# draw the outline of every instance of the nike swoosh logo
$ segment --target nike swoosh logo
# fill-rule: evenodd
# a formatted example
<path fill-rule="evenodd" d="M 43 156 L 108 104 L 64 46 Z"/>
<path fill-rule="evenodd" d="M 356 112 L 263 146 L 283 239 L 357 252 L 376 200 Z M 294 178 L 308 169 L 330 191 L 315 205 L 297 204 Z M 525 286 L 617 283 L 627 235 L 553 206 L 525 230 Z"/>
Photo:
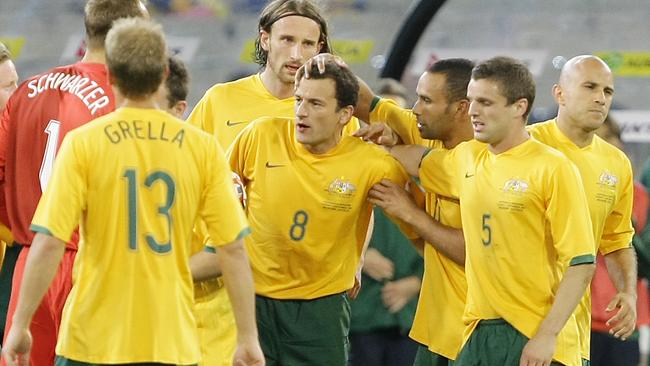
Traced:
<path fill-rule="evenodd" d="M 466 173 L 465 176 L 465 178 L 469 178 L 474 176 L 474 174 L 472 174 Z"/>
<path fill-rule="evenodd" d="M 226 125 L 229 126 L 234 126 L 242 124 L 247 123 L 246 121 L 233 121 L 227 120 Z"/>
<path fill-rule="evenodd" d="M 271 164 L 270 162 L 266 162 L 265 166 L 268 168 L 272 168 L 283 167 L 286 165 L 282 164 Z"/>

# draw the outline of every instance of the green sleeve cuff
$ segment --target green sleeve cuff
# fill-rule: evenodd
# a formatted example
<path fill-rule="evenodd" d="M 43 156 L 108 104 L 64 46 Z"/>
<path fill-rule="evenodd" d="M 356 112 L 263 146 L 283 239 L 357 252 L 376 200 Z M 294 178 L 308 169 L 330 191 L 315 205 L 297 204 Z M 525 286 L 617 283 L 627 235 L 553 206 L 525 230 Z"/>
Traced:
<path fill-rule="evenodd" d="M 252 233 L 252 230 L 249 228 L 251 227 L 247 227 L 241 231 L 238 235 L 235 240 L 239 240 L 244 238 Z"/>
<path fill-rule="evenodd" d="M 30 225 L 30 230 L 36 233 L 41 233 L 50 236 L 54 237 L 54 236 L 50 230 L 48 228 L 41 226 L 33 224 Z"/>
<path fill-rule="evenodd" d="M 372 100 L 369 108 L 369 112 L 372 112 L 374 110 L 378 103 L 381 99 L 382 98 L 378 96 L 374 96 Z"/>
<path fill-rule="evenodd" d="M 426 149 L 422 155 L 422 156 L 418 165 L 418 168 L 421 168 L 422 162 L 427 155 L 432 151 L 432 148 L 426 148 Z"/>
<path fill-rule="evenodd" d="M 594 264 L 596 259 L 594 255 L 590 254 L 586 255 L 582 255 L 572 258 L 569 264 L 571 266 L 585 264 Z"/>

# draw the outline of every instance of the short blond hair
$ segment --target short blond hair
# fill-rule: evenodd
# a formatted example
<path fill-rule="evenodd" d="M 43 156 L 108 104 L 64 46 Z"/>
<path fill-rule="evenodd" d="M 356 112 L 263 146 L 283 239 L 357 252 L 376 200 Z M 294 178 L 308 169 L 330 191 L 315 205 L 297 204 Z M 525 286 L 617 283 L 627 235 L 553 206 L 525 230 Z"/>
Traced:
<path fill-rule="evenodd" d="M 8 60 L 11 60 L 12 56 L 11 53 L 7 47 L 1 42 L 0 43 L 0 63 L 2 63 Z"/>
<path fill-rule="evenodd" d="M 167 57 L 167 48 L 162 26 L 151 21 L 139 18 L 128 18 L 116 21 L 106 37 L 106 55 L 107 65 L 115 83 L 121 94 L 130 99 L 141 99 L 150 95 L 157 91 L 163 79 L 168 64 Z"/>

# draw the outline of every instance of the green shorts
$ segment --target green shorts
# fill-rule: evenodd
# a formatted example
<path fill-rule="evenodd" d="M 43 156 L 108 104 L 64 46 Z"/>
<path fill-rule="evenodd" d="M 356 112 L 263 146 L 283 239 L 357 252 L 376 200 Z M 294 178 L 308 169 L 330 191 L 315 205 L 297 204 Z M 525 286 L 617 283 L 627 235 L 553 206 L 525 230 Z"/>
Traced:
<path fill-rule="evenodd" d="M 340 293 L 311 300 L 278 300 L 256 295 L 256 314 L 261 346 L 265 356 L 267 366 L 347 366 L 349 355 L 350 306 L 347 297 L 344 293 Z"/>
<path fill-rule="evenodd" d="M 64 357 L 58 356 L 56 358 L 55 366 L 101 366 L 105 365 L 109 366 L 108 364 L 99 364 L 82 362 L 78 361 L 70 360 Z M 155 363 L 131 363 L 127 364 L 110 364 L 110 366 L 173 366 L 169 364 Z M 196 366 L 195 364 L 191 366 Z"/>
<path fill-rule="evenodd" d="M 524 335 L 518 331 L 503 319 L 493 319 L 489 320 L 482 320 L 473 332 L 459 354 L 454 366 L 504 365 L 502 366 L 519 366 L 522 352 L 529 339 Z M 561 366 L 561 364 L 556 362 L 552 362 L 551 366 Z"/>
<path fill-rule="evenodd" d="M 450 366 L 454 365 L 454 361 L 447 358 L 441 355 L 431 352 L 426 346 L 420 345 L 418 348 L 415 360 L 414 361 L 413 366 Z"/>
<path fill-rule="evenodd" d="M 582 362 L 582 366 L 591 366 L 590 360 L 584 359 L 583 357 Z"/>

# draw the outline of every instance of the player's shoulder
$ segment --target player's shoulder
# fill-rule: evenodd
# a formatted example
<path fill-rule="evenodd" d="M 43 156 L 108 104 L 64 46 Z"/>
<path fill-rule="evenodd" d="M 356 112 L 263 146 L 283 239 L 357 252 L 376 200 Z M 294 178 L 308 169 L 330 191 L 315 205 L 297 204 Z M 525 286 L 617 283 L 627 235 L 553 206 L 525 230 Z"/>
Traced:
<path fill-rule="evenodd" d="M 209 88 L 206 92 L 206 96 L 213 97 L 228 96 L 232 96 L 233 93 L 237 94 L 249 92 L 254 92 L 257 88 L 257 81 L 259 77 L 255 74 L 249 76 L 238 79 L 231 81 L 226 82 L 218 83 Z"/>
<path fill-rule="evenodd" d="M 625 153 L 617 147 L 611 144 L 603 139 L 598 135 L 594 135 L 594 139 L 593 143 L 594 145 L 594 149 L 598 151 L 599 155 L 618 161 L 618 162 L 627 164 L 629 163 L 629 159 Z"/>
<path fill-rule="evenodd" d="M 550 119 L 550 120 L 539 122 L 526 126 L 526 128 L 530 135 L 536 139 L 543 142 L 553 141 L 553 135 L 555 127 L 555 119 Z"/>

